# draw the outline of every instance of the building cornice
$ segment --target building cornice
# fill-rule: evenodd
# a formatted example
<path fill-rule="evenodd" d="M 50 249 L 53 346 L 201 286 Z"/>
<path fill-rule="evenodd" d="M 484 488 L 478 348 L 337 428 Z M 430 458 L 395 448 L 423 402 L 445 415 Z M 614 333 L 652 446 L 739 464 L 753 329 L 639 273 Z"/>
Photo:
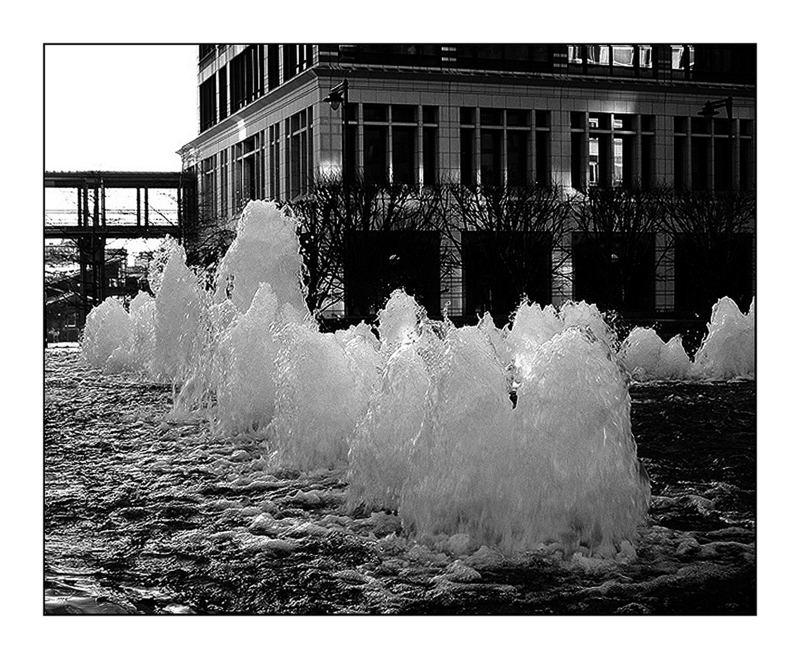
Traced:
<path fill-rule="evenodd" d="M 395 67 L 361 64 L 332 65 L 325 64 L 314 67 L 320 77 L 347 75 L 353 78 L 370 78 L 407 79 L 409 73 L 414 73 L 414 80 L 442 82 L 466 82 L 484 84 L 505 84 L 523 86 L 558 86 L 566 84 L 573 87 L 594 89 L 599 88 L 624 91 L 645 91 L 663 93 L 705 93 L 711 91 L 719 93 L 723 91 L 742 96 L 755 96 L 755 85 L 731 83 L 608 76 L 561 72 L 553 73 L 496 71 L 472 69 L 444 69 L 425 67 Z"/>

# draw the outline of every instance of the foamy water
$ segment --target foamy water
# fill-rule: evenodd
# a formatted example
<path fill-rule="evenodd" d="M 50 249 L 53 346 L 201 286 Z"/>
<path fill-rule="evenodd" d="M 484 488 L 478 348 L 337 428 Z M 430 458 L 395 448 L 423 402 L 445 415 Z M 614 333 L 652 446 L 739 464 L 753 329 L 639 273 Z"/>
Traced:
<path fill-rule="evenodd" d="M 214 289 L 206 292 L 199 277 L 186 266 L 183 248 L 169 242 L 154 299 L 136 297 L 129 313 L 111 299 L 96 308 L 88 318 L 82 348 L 88 364 L 108 371 L 130 369 L 177 387 L 173 418 L 197 417 L 210 420 L 217 437 L 255 433 L 270 447 L 273 463 L 307 469 L 342 467 L 348 470 L 350 506 L 397 509 L 406 530 L 421 537 L 448 534 L 517 551 L 553 541 L 602 556 L 631 555 L 631 542 L 648 509 L 649 484 L 640 472 L 630 425 L 629 374 L 640 378 L 731 377 L 752 375 L 752 313 L 737 315 L 724 298 L 714 308 L 707 338 L 691 365 L 678 337 L 665 344 L 652 330 L 634 330 L 617 352 L 617 337 L 594 304 L 568 302 L 559 309 L 522 302 L 509 328 L 498 329 L 487 314 L 475 328 L 430 321 L 412 297 L 395 290 L 377 317 L 375 329 L 363 324 L 335 333 L 322 333 L 305 305 L 296 221 L 271 203 L 251 202 L 244 211 L 235 242 L 220 263 Z"/>

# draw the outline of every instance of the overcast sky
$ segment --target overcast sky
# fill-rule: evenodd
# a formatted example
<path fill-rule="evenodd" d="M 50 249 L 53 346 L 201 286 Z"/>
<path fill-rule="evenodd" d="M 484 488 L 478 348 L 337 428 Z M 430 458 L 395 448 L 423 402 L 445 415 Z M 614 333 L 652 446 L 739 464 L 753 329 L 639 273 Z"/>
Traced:
<path fill-rule="evenodd" d="M 197 47 L 190 45 L 167 46 L 81 45 L 54 45 L 45 47 L 45 169 L 58 171 L 99 169 L 114 170 L 180 170 L 181 162 L 175 151 L 198 134 L 197 103 Z"/>

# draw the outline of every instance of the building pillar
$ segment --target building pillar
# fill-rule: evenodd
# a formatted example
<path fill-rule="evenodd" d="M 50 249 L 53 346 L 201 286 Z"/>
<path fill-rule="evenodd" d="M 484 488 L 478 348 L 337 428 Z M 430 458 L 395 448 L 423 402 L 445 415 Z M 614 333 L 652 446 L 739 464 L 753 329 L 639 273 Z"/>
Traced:
<path fill-rule="evenodd" d="M 416 149 L 415 157 L 416 165 L 416 182 L 418 187 L 423 185 L 424 177 L 424 162 L 423 153 L 424 141 L 423 120 L 422 116 L 423 108 L 422 104 L 417 104 Z M 437 141 L 441 144 L 445 138 L 442 125 L 444 119 L 441 115 L 445 113 L 440 112 L 439 121 L 439 132 Z M 437 144 L 437 168 L 441 172 L 441 155 L 443 150 Z"/>
<path fill-rule="evenodd" d="M 474 180 L 478 185 L 482 185 L 481 166 L 481 156 L 482 152 L 481 137 L 480 108 L 475 106 L 474 110 L 475 116 L 474 158 L 473 159 Z"/>
<path fill-rule="evenodd" d="M 347 153 L 349 157 L 355 156 L 355 172 L 357 177 L 359 175 L 364 176 L 364 164 L 363 160 L 364 148 L 364 136 L 363 113 L 363 104 L 356 104 L 357 112 L 356 118 L 357 124 L 356 154 Z"/>
<path fill-rule="evenodd" d="M 641 188 L 646 188 L 648 183 L 643 180 L 642 151 L 642 123 L 640 113 L 634 116 L 634 128 L 635 132 L 634 139 L 632 157 L 633 175 L 630 179 Z"/>
<path fill-rule="evenodd" d="M 740 124 L 738 119 L 730 119 L 733 123 L 733 141 L 731 157 L 731 168 L 732 166 L 731 178 L 732 190 L 737 191 L 738 192 L 741 188 L 740 174 L 741 170 L 740 163 L 741 156 L 740 147 Z"/>

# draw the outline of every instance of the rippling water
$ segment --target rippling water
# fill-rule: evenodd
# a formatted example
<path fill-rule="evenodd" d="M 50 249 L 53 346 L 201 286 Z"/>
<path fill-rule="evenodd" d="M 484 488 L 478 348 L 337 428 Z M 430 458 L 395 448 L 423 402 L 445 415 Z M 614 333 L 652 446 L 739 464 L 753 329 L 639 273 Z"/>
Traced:
<path fill-rule="evenodd" d="M 126 375 L 103 375 L 85 368 L 76 349 L 49 349 L 45 359 L 45 610 L 49 613 L 689 613 L 755 613 L 755 383 L 635 385 L 631 390 L 634 433 L 654 488 L 649 525 L 642 529 L 636 559 L 610 562 L 578 555 L 565 558 L 557 547 L 524 555 L 506 556 L 456 535 L 425 546 L 403 536 L 397 516 L 387 512 L 351 516 L 341 511 L 347 484 L 339 470 L 308 473 L 267 470 L 264 447 L 254 440 L 212 441 L 204 424 L 178 425 L 163 423 L 173 392 Z"/>

